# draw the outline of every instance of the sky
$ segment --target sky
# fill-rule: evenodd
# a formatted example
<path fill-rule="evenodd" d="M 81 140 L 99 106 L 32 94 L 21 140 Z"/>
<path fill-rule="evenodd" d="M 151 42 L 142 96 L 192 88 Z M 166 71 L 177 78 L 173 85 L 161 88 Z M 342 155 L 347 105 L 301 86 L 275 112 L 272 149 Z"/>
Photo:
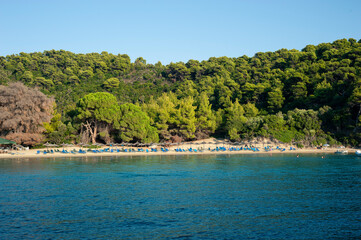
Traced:
<path fill-rule="evenodd" d="M 128 54 L 133 62 L 137 57 L 143 57 L 149 63 L 155 63 L 159 61 L 163 64 L 180 61 L 185 62 L 191 59 L 202 61 L 214 57 L 239 57 L 245 55 L 251 57 L 258 52 L 276 51 L 282 48 L 302 50 L 306 45 L 323 43 L 345 38 L 361 39 L 361 0 L 200 0 L 155 0 L 151 1 L 139 0 L 103 0 L 99 1 L 85 0 L 0 0 L 0 57 L 23 52 L 27 53 L 61 49 L 77 53 L 100 53 L 104 51 L 114 54 Z"/>

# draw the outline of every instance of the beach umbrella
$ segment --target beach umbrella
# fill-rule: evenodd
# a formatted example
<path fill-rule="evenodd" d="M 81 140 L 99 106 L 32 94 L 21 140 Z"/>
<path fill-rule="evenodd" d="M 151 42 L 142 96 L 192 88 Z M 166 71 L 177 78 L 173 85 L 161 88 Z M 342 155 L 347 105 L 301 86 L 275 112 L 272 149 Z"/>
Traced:
<path fill-rule="evenodd" d="M 62 144 L 63 146 L 64 148 L 64 146 L 69 147 L 74 147 L 74 144 L 65 143 L 67 144 Z"/>
<path fill-rule="evenodd" d="M 101 143 L 95 143 L 94 145 L 98 147 L 103 147 L 105 145 Z"/>
<path fill-rule="evenodd" d="M 48 147 L 58 147 L 58 145 L 57 144 L 48 143 L 48 142 L 43 145 L 47 147 L 47 151 L 48 149 Z"/>
<path fill-rule="evenodd" d="M 49 145 L 52 145 L 50 143 L 46 142 L 47 143 L 43 144 L 44 146 L 49 147 Z"/>
<path fill-rule="evenodd" d="M 134 143 L 128 143 L 126 144 L 130 147 L 133 147 L 134 145 Z"/>
<path fill-rule="evenodd" d="M 16 144 L 16 142 L 2 138 L 0 138 L 0 145 L 12 145 Z"/>
<path fill-rule="evenodd" d="M 63 148 L 64 151 L 64 147 L 70 147 L 75 145 L 72 144 L 64 143 L 62 144 L 61 144 Z"/>
<path fill-rule="evenodd" d="M 157 145 L 159 144 L 155 143 L 150 143 L 149 148 L 157 148 Z"/>
<path fill-rule="evenodd" d="M 86 143 L 81 143 L 79 144 L 81 148 L 84 147 L 89 147 L 90 145 Z"/>

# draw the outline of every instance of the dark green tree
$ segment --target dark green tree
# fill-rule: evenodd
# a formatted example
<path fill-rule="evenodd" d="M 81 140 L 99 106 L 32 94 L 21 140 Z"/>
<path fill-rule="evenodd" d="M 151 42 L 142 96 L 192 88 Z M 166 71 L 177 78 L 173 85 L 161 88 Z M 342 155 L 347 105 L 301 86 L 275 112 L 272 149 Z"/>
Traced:
<path fill-rule="evenodd" d="M 125 142 L 132 142 L 153 143 L 159 141 L 159 137 L 156 128 L 151 126 L 151 123 L 150 119 L 145 112 L 142 111 L 140 107 L 133 104 L 128 103 L 120 105 L 120 119 L 118 124 L 119 128 L 119 135 L 121 140 Z"/>
<path fill-rule="evenodd" d="M 115 128 L 119 128 L 119 125 L 118 125 L 120 117 L 119 112 L 119 107 L 116 99 L 114 95 L 108 93 L 102 92 L 98 92 L 96 93 L 91 93 L 85 96 L 78 101 L 76 109 L 78 113 L 77 118 L 82 121 L 82 125 L 85 129 L 85 135 L 90 135 L 92 143 L 95 144 L 98 133 L 100 128 L 110 129 L 109 128 L 114 125 Z"/>

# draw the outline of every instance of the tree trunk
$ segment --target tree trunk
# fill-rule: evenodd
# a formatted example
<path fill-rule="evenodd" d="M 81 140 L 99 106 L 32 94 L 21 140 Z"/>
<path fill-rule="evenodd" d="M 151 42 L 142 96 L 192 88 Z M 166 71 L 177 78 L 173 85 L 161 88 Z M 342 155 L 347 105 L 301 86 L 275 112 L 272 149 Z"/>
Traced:
<path fill-rule="evenodd" d="M 90 137 L 91 137 L 92 144 L 95 144 L 96 142 L 97 131 L 98 125 L 97 127 L 97 122 L 94 122 L 94 127 L 93 129 L 91 125 L 87 120 L 85 124 L 83 122 L 83 124 L 86 128 L 89 133 L 90 133 Z"/>
<path fill-rule="evenodd" d="M 96 121 L 94 124 L 94 128 L 92 132 L 91 131 L 92 137 L 92 144 L 96 144 L 97 129 L 98 128 L 97 123 Z"/>

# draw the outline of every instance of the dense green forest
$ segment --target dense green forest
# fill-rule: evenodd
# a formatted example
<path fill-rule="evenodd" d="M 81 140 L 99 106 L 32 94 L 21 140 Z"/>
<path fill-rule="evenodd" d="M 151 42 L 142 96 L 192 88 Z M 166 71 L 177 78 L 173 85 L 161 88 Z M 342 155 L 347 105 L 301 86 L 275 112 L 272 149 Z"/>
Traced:
<path fill-rule="evenodd" d="M 20 82 L 31 88 L 37 88 L 48 96 L 53 96 L 56 104 L 51 122 L 45 124 L 45 140 L 56 142 L 83 142 L 87 141 L 116 142 L 175 142 L 206 138 L 210 136 L 226 137 L 233 141 L 258 137 L 267 137 L 306 146 L 314 146 L 326 143 L 335 144 L 340 143 L 354 146 L 361 145 L 361 40 L 349 39 L 341 39 L 333 42 L 305 46 L 301 51 L 283 49 L 273 52 L 259 52 L 252 57 L 242 56 L 237 58 L 213 57 L 206 61 L 190 60 L 186 63 L 180 62 L 163 65 L 159 62 L 155 64 L 149 64 L 141 56 L 132 63 L 128 55 L 101 53 L 77 54 L 62 50 L 55 50 L 31 53 L 21 53 L 0 58 L 0 85 L 7 85 L 12 82 Z"/>

